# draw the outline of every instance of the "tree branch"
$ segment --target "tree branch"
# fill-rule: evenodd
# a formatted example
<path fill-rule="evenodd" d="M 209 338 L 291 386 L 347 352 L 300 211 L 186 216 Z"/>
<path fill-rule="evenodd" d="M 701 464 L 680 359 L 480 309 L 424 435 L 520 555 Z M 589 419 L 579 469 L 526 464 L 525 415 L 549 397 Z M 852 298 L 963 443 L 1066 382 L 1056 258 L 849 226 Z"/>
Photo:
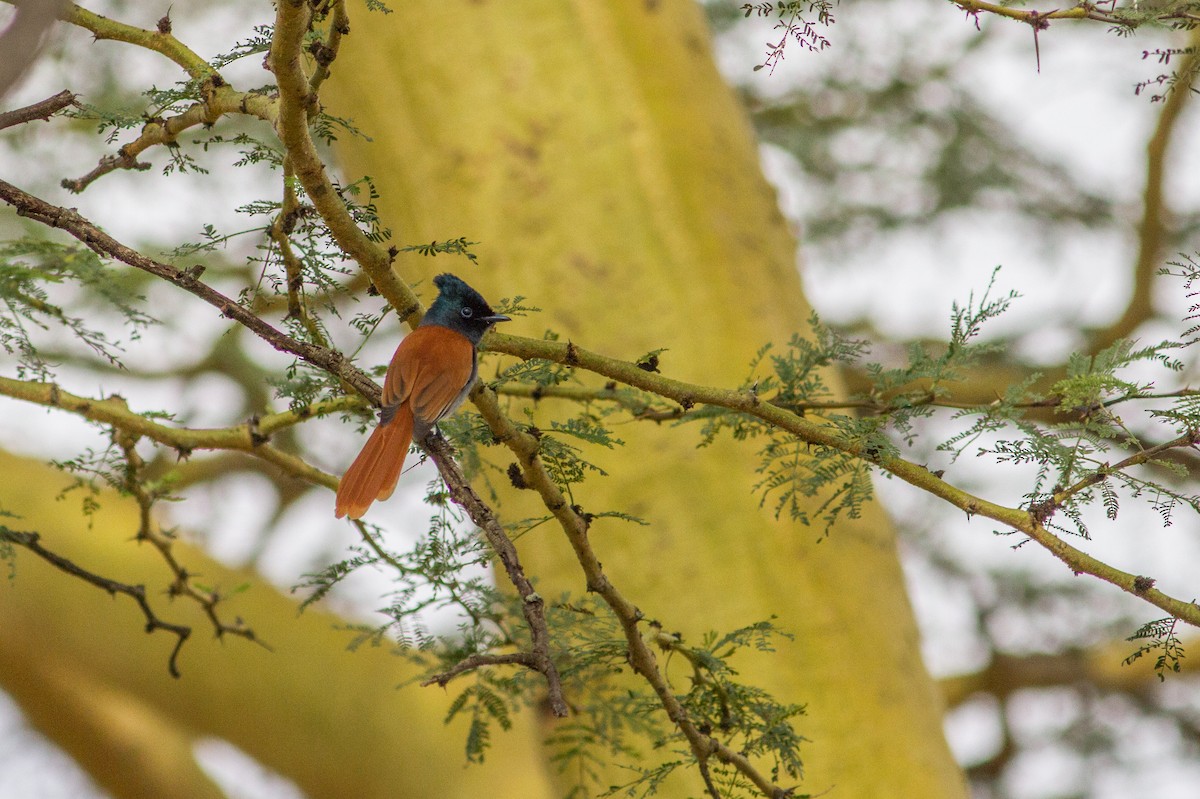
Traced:
<path fill-rule="evenodd" d="M 491 654 L 474 654 L 460 661 L 446 671 L 433 675 L 419 684 L 423 687 L 434 685 L 444 687 L 457 676 L 481 668 L 502 665 L 521 665 L 534 670 L 539 670 L 535 662 L 534 656 L 526 652 Z"/>
<path fill-rule="evenodd" d="M 196 450 L 228 450 L 245 452 L 280 467 L 290 474 L 311 483 L 331 488 L 336 486 L 337 478 L 312 466 L 302 459 L 271 447 L 267 443 L 273 434 L 310 418 L 359 406 L 361 401 L 350 396 L 320 402 L 306 407 L 259 417 L 233 427 L 204 429 L 166 426 L 130 410 L 124 399 L 115 395 L 102 399 L 78 396 L 62 389 L 57 384 L 26 381 L 0 376 L 0 394 L 47 407 L 59 408 L 104 425 L 121 429 L 130 435 L 148 438 L 185 456 Z"/>
<path fill-rule="evenodd" d="M 221 315 L 244 326 L 276 349 L 296 356 L 335 375 L 377 405 L 380 389 L 366 374 L 346 361 L 340 352 L 300 341 L 284 334 L 261 319 L 250 310 L 201 281 L 203 267 L 185 270 L 147 257 L 118 242 L 73 210 L 52 205 L 0 179 L 0 199 L 14 207 L 19 215 L 65 231 L 99 254 L 146 272 L 184 289 L 220 311 Z"/>
<path fill-rule="evenodd" d="M 148 489 L 142 475 L 145 463 L 135 449 L 139 438 L 115 426 L 112 431 L 112 440 L 123 452 L 124 472 L 121 490 L 133 498 L 139 507 L 139 527 L 136 539 L 140 542 L 149 542 L 167 565 L 174 578 L 168 589 L 169 597 L 184 596 L 196 602 L 207 616 L 218 638 L 228 634 L 235 635 L 270 649 L 239 617 L 232 623 L 223 621 L 218 614 L 217 607 L 225 598 L 216 590 L 202 589 L 196 585 L 189 570 L 178 561 L 173 552 L 175 537 L 155 524 L 152 512 L 153 504 L 162 497 L 158 491 Z"/>
<path fill-rule="evenodd" d="M 494 332 L 487 340 L 489 349 L 523 359 L 538 358 L 586 370 L 630 386 L 676 401 L 686 410 L 700 404 L 713 405 L 754 417 L 775 428 L 789 432 L 804 442 L 842 452 L 869 463 L 965 511 L 969 516 L 982 515 L 1023 533 L 1061 560 L 1076 574 L 1087 573 L 1112 584 L 1195 626 L 1200 626 L 1200 606 L 1167 595 L 1153 587 L 1153 580 L 1117 569 L 1077 549 L 1047 529 L 1030 509 L 1006 507 L 983 499 L 952 485 L 920 464 L 867 451 L 863 443 L 842 439 L 836 430 L 763 400 L 752 392 L 723 389 L 687 383 L 644 370 L 636 364 L 606 357 L 579 347 L 573 343 L 528 339 Z M 1194 449 L 1197 443 L 1196 436 L 1180 438 L 1174 445 Z"/>
<path fill-rule="evenodd" d="M 1048 654 L 1013 655 L 996 652 L 984 669 L 968 674 L 962 674 L 942 679 L 940 683 L 947 705 L 957 707 L 973 695 L 984 693 L 1004 699 L 1019 691 L 1030 688 L 1080 685 L 1084 684 L 1106 690 L 1132 694 L 1159 682 L 1150 668 L 1131 668 L 1121 664 L 1132 646 L 1126 641 L 1108 642 L 1092 648 Z M 1185 672 L 1193 673 L 1200 669 L 1200 664 L 1194 659 L 1183 659 L 1180 665 Z"/>
<path fill-rule="evenodd" d="M 310 45 L 310 52 L 317 66 L 309 80 L 309 90 L 316 94 L 330 74 L 330 66 L 337 56 L 343 36 L 349 33 L 349 20 L 345 6 L 345 0 L 332 0 L 327 13 L 329 20 L 329 27 L 323 42 Z"/>
<path fill-rule="evenodd" d="M 1132 22 L 1117 13 L 1099 12 L 1092 3 L 1081 2 L 1069 9 L 1057 9 L 1047 12 L 1040 12 L 1036 10 L 1026 10 L 979 0 L 949 0 L 969 14 L 989 13 L 1017 21 L 1033 24 L 1052 19 L 1090 19 L 1105 22 L 1109 24 L 1129 26 Z"/>
<path fill-rule="evenodd" d="M 112 40 L 134 45 L 161 54 L 186 71 L 192 79 L 201 80 L 218 75 L 217 71 L 206 61 L 172 35 L 169 24 L 164 25 L 161 20 L 157 29 L 153 31 L 119 22 L 94 13 L 77 5 L 69 4 L 59 16 L 62 20 L 90 31 L 97 40 Z M 14 0 L 1 0 L 11 4 Z"/>
<path fill-rule="evenodd" d="M 130 585 L 104 577 L 84 569 L 71 561 L 41 546 L 39 533 L 15 531 L 0 524 L 0 539 L 28 550 L 60 570 L 106 591 L 111 595 L 121 594 L 131 597 L 138 605 L 146 619 L 146 631 L 150 633 L 162 628 L 176 635 L 177 640 L 168 660 L 168 670 L 172 677 L 179 678 L 181 674 L 178 668 L 177 659 L 183 645 L 191 633 L 191 627 L 165 622 L 156 615 L 146 599 L 144 585 Z"/>
<path fill-rule="evenodd" d="M 341 249 L 361 267 L 381 294 L 405 321 L 414 326 L 419 322 L 422 308 L 414 293 L 391 269 L 392 255 L 370 239 L 358 226 L 347 210 L 325 169 L 308 129 L 309 114 L 319 105 L 317 96 L 313 93 L 302 63 L 302 43 L 311 22 L 311 6 L 303 0 L 281 0 L 277 4 L 275 31 L 268 62 L 276 76 L 280 92 L 277 131 L 297 178 Z"/>
<path fill-rule="evenodd" d="M 1166 96 L 1155 130 L 1147 145 L 1146 173 L 1142 214 L 1137 230 L 1138 251 L 1132 275 L 1129 301 L 1121 317 L 1107 328 L 1097 331 L 1090 337 L 1089 348 L 1092 353 L 1099 352 L 1119 340 L 1132 337 L 1138 327 L 1153 316 L 1153 291 L 1156 273 L 1162 264 L 1163 253 L 1168 244 L 1168 222 L 1170 214 L 1164 195 L 1164 181 L 1167 170 L 1169 148 L 1182 111 L 1192 96 L 1191 87 L 1193 78 L 1200 63 L 1200 28 L 1193 28 L 1190 37 L 1191 52 L 1187 52 L 1179 72 L 1179 81 Z"/>
<path fill-rule="evenodd" d="M 547 683 L 548 697 L 553 715 L 566 718 L 568 711 L 559 674 L 550 654 L 550 635 L 544 612 L 544 599 L 537 593 L 521 565 L 517 551 L 491 508 L 478 497 L 463 474 L 447 441 L 435 429 L 422 444 L 432 458 L 449 490 L 451 498 L 465 510 L 476 525 L 481 529 L 522 601 L 522 610 L 531 634 L 531 653 L 526 653 L 529 659 L 526 665 L 542 674 Z M 472 396 L 478 398 L 483 390 L 477 387 Z"/>
<path fill-rule="evenodd" d="M 572 548 L 586 578 L 587 590 L 598 594 L 611 610 L 622 628 L 628 650 L 628 662 L 650 686 L 670 720 L 679 728 L 703 771 L 709 758 L 713 757 L 734 767 L 768 797 L 784 796 L 785 792 L 762 773 L 742 754 L 700 730 L 672 689 L 640 627 L 643 613 L 610 582 L 588 540 L 588 521 L 580 509 L 568 502 L 540 459 L 538 441 L 534 436 L 522 431 L 500 410 L 493 391 L 479 387 L 471 397 L 494 435 L 516 455 L 520 464 L 525 485 L 537 491 L 545 507 L 554 515 Z M 510 336 L 503 336 L 504 341 L 515 340 Z"/>
<path fill-rule="evenodd" d="M 54 114 L 75 103 L 78 96 L 69 91 L 65 90 L 49 98 L 27 106 L 0 114 L 0 129 L 6 128 L 25 123 L 38 119 L 47 120 Z"/>
<path fill-rule="evenodd" d="M 182 113 L 169 118 L 152 120 L 145 125 L 137 138 L 120 147 L 116 154 L 103 157 L 93 169 L 79 178 L 61 180 L 62 187 L 79 194 L 97 179 L 114 171 L 125 169 L 142 171 L 150 168 L 149 164 L 138 161 L 138 156 L 153 146 L 174 143 L 181 132 L 199 125 L 213 126 L 223 115 L 234 113 L 250 116 L 274 124 L 277 112 L 278 99 L 256 92 L 240 92 L 221 82 L 219 74 L 201 83 L 202 102 L 194 104 Z"/>
<path fill-rule="evenodd" d="M 277 5 L 276 25 L 269 60 L 280 87 L 280 108 L 277 129 L 288 154 L 293 171 L 340 247 L 360 265 L 386 300 L 412 326 L 420 320 L 421 307 L 411 289 L 391 271 L 391 255 L 368 238 L 350 216 L 326 172 L 308 130 L 308 118 L 318 102 L 302 62 L 302 42 L 312 22 L 310 5 L 302 0 L 281 0 Z M 524 614 L 530 627 L 535 667 L 546 679 L 552 711 L 558 716 L 566 716 L 568 711 L 557 670 L 549 654 L 549 634 L 544 615 L 544 603 L 524 574 L 515 549 L 490 507 L 477 495 L 463 475 L 446 441 L 435 432 L 423 442 L 453 497 L 485 535 L 522 600 Z M 378 403 L 378 387 L 370 397 Z"/>

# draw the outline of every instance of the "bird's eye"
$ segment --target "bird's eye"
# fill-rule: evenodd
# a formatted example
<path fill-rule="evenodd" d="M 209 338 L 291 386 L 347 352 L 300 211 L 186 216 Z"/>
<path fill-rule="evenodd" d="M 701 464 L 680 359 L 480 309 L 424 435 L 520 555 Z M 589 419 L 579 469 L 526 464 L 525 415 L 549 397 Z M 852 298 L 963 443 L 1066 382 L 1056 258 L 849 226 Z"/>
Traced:
<path fill-rule="evenodd" d="M 463 307 L 460 312 L 461 316 L 464 318 L 471 318 L 473 315 L 473 310 L 469 307 Z"/>

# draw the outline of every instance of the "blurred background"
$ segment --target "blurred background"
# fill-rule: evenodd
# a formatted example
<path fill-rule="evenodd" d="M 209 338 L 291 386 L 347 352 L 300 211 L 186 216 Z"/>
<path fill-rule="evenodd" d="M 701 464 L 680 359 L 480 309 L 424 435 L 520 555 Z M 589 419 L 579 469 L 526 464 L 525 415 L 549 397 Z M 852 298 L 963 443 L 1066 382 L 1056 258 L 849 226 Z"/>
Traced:
<path fill-rule="evenodd" d="M 1035 39 L 1031 26 L 987 15 L 971 16 L 945 0 L 858 0 L 834 6 L 827 47 L 815 53 L 794 45 L 774 68 L 760 69 L 775 20 L 745 15 L 736 3 L 707 2 L 720 67 L 749 109 L 761 140 L 761 161 L 799 242 L 797 261 L 808 298 L 825 322 L 873 343 L 872 358 L 899 364 L 907 343 L 946 338 L 952 305 L 985 290 L 997 266 L 996 291 L 1021 293 L 1010 311 L 987 327 L 983 337 L 1004 343 L 1004 356 L 978 377 L 977 396 L 999 394 L 1014 377 L 1057 367 L 1070 355 L 1128 335 L 1148 343 L 1181 336 L 1189 304 L 1181 280 L 1155 275 L 1168 262 L 1194 251 L 1200 207 L 1198 123 L 1190 90 L 1155 100 L 1181 56 L 1164 65 L 1154 51 L 1195 43 L 1193 32 L 1144 29 L 1124 36 L 1097 22 L 1054 22 Z M 923 657 L 946 691 L 946 734 L 979 799 L 1107 799 L 1132 795 L 1200 795 L 1200 695 L 1194 674 L 1131 680 L 1120 664 L 1138 645 L 1125 640 L 1154 616 L 1154 609 L 1094 580 L 1076 577 L 1042 551 L 1023 547 L 904 484 L 876 482 L 900 529 L 906 575 L 921 627 Z M 148 153 L 151 171 L 108 174 L 104 191 L 69 196 L 57 183 L 87 173 L 114 145 L 95 135 L 95 122 L 57 122 L 51 137 L 41 122 L 0 133 L 0 170 L 6 180 L 84 214 L 120 240 L 154 254 L 209 234 L 213 249 L 186 255 L 232 287 L 254 283 L 266 220 L 237 210 L 277 192 L 277 176 L 260 164 L 236 166 L 236 149 L 216 143 Z M 267 346 L 241 331 L 229 332 L 198 304 L 163 285 L 131 285 L 147 295 L 169 333 L 138 341 L 117 316 L 107 333 L 124 341 L 126 370 L 116 371 L 75 342 L 34 331 L 60 379 L 81 393 L 135 395 L 143 408 L 172 408 L 188 426 L 226 426 L 275 407 Z M 211 454 L 185 464 L 181 486 L 188 527 L 207 551 L 230 565 L 251 567 L 285 589 L 338 556 L 355 539 L 328 514 L 328 491 L 300 485 L 236 454 Z M 68 88 L 97 108 L 146 109 L 140 87 L 177 80 L 161 57 L 57 25 L 29 74 L 4 98 L 3 109 L 18 107 Z M 1129 503 L 1113 523 L 1098 508 L 1088 551 L 1130 572 L 1154 575 L 1165 592 L 1192 597 L 1200 555 L 1200 521 L 1181 510 L 1169 527 L 1151 507 Z M 77 797 L 104 795 L 6 701 L 0 701 L 0 796 Z M 272 20 L 266 5 L 94 2 L 87 8 L 147 28 L 169 11 L 178 35 L 206 58 Z M 0 449 L 44 459 L 69 459 L 108 446 L 104 432 L 69 415 L 4 399 Z M 1034 477 L 1029 470 L 983 457 L 951 460 L 935 446 L 960 428 L 948 417 L 930 422 L 909 459 L 954 472 L 956 484 L 1001 503 L 1017 505 Z M 232 797 L 292 797 L 299 791 L 218 740 L 196 754 Z M 307 423 L 286 434 L 284 445 L 334 474 L 358 446 L 335 417 Z M 363 573 L 336 589 L 331 600 L 338 611 L 368 619 L 387 590 L 383 577 Z M 419 520 L 423 487 L 435 476 L 427 464 L 404 475 L 401 499 Z M 1144 195 L 1154 156 L 1159 158 L 1164 206 L 1147 228 Z M 244 87 L 270 82 L 257 54 L 223 68 Z M 384 363 L 399 330 L 392 318 L 362 354 L 366 362 Z M 1196 354 L 1186 354 L 1184 371 L 1157 382 L 1164 392 L 1197 383 Z M 1135 431 L 1153 429 L 1133 411 L 1125 420 Z M 5 211 L 0 228 L 9 233 L 23 223 Z M 186 202 L 157 202 L 170 190 Z M 13 12 L 0 5 L 0 26 Z"/>

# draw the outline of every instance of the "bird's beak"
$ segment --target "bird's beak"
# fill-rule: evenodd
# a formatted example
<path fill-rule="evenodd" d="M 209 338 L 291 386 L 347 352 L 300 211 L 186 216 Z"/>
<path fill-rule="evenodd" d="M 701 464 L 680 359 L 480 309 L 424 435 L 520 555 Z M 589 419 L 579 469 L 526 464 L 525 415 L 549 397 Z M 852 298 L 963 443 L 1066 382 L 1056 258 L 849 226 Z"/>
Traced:
<path fill-rule="evenodd" d="M 511 321 L 510 317 L 502 314 L 494 314 L 496 315 L 486 316 L 481 319 L 489 324 L 507 321 Z"/>

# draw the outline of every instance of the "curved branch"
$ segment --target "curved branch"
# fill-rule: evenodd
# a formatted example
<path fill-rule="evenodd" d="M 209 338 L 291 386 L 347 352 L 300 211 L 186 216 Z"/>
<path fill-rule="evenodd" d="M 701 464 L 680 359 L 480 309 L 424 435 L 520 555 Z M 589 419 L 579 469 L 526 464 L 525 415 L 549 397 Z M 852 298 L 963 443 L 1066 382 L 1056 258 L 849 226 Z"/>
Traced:
<path fill-rule="evenodd" d="M 1200 606 L 1168 595 L 1153 587 L 1153 579 L 1119 570 L 1074 547 L 1051 532 L 1031 509 L 1011 508 L 988 501 L 956 487 L 921 465 L 896 457 L 881 456 L 860 442 L 848 441 L 838 435 L 836 430 L 763 400 L 752 392 L 722 389 L 688 383 L 643 370 L 636 364 L 606 357 L 583 349 L 574 344 L 521 338 L 493 332 L 485 340 L 486 348 L 526 360 L 536 358 L 583 369 L 678 402 L 685 411 L 699 404 L 713 405 L 754 417 L 807 443 L 839 451 L 872 464 L 898 478 L 959 508 L 968 514 L 985 516 L 1023 533 L 1061 560 L 1074 572 L 1090 574 L 1142 599 L 1191 625 L 1200 626 Z M 1171 446 L 1194 448 L 1200 440 L 1195 434 L 1172 441 Z"/>
<path fill-rule="evenodd" d="M 220 74 L 209 63 L 173 36 L 170 30 L 169 17 L 163 17 L 157 29 L 153 31 L 119 22 L 94 13 L 77 5 L 72 4 L 58 17 L 64 21 L 90 31 L 97 40 L 119 41 L 159 53 L 186 71 L 190 77 L 196 80 L 202 80 Z M 9 3 L 13 0 L 2 0 Z"/>
<path fill-rule="evenodd" d="M 1166 96 L 1154 133 L 1147 145 L 1146 181 L 1143 196 L 1142 216 L 1137 229 L 1138 251 L 1132 277 L 1131 294 L 1126 308 L 1121 317 L 1110 326 L 1090 336 L 1090 352 L 1097 353 L 1121 339 L 1131 337 L 1137 328 L 1153 315 L 1153 294 L 1154 278 L 1162 264 L 1163 253 L 1167 246 L 1169 210 L 1164 195 L 1164 181 L 1167 171 L 1168 151 L 1182 111 L 1191 96 L 1191 85 L 1200 61 L 1200 27 L 1191 31 L 1190 42 L 1191 47 L 1178 71 L 1179 81 Z"/>
<path fill-rule="evenodd" d="M 317 97 L 312 91 L 302 61 L 302 42 L 311 22 L 311 6 L 302 0 L 281 0 L 277 4 L 275 32 L 268 61 L 276 76 L 280 92 L 278 117 L 276 128 L 297 178 L 341 249 L 362 267 L 382 295 L 411 326 L 420 321 L 421 306 L 414 293 L 391 269 L 392 255 L 370 239 L 358 226 L 348 212 L 328 174 L 307 128 L 311 112 L 319 106 Z"/>
<path fill-rule="evenodd" d="M 559 523 L 585 575 L 587 590 L 598 594 L 611 610 L 622 628 L 628 650 L 628 660 L 633 669 L 649 684 L 667 715 L 685 737 L 702 773 L 706 773 L 708 759 L 713 757 L 734 767 L 766 796 L 785 796 L 786 792 L 755 767 L 748 758 L 700 729 L 692 720 L 659 667 L 651 645 L 641 631 L 642 612 L 611 583 L 588 539 L 589 522 L 581 509 L 568 501 L 547 470 L 539 455 L 538 441 L 534 436 L 519 429 L 500 409 L 493 391 L 479 386 L 472 394 L 472 399 L 494 435 L 516 455 L 521 466 L 524 485 L 538 492 L 543 503 Z M 504 340 L 535 341 L 503 336 Z"/>
<path fill-rule="evenodd" d="M 47 549 L 40 544 L 40 535 L 35 532 L 14 531 L 0 524 L 0 541 L 19 546 L 26 549 L 60 570 L 104 590 L 113 596 L 119 593 L 130 597 L 135 601 L 146 620 L 146 632 L 151 633 L 159 629 L 166 630 L 176 635 L 177 640 L 168 659 L 168 670 L 172 677 L 179 678 L 178 657 L 182 647 L 192 632 L 190 627 L 164 621 L 158 617 L 147 601 L 145 587 L 141 585 L 131 585 L 107 578 L 79 566 L 72 561 Z"/>
<path fill-rule="evenodd" d="M 253 419 L 235 427 L 203 429 L 165 426 L 131 410 L 124 399 L 115 395 L 105 399 L 82 397 L 66 391 L 51 383 L 29 382 L 0 376 L 0 394 L 34 404 L 66 410 L 82 417 L 123 431 L 129 435 L 147 438 L 186 455 L 195 450 L 227 450 L 244 452 L 276 465 L 295 477 L 331 488 L 336 487 L 337 478 L 312 466 L 302 459 L 269 446 L 267 442 L 273 433 L 292 426 L 312 417 L 355 407 L 361 404 L 357 398 L 345 397 L 315 403 L 303 409 L 287 411 Z"/>
<path fill-rule="evenodd" d="M 218 75 L 202 84 L 203 102 L 195 103 L 182 113 L 172 117 L 148 122 L 136 139 L 120 147 L 115 155 L 106 156 L 87 174 L 74 180 L 63 179 L 61 186 L 77 194 L 97 179 L 118 169 L 145 170 L 151 165 L 137 160 L 139 155 L 153 146 L 174 143 L 181 132 L 199 125 L 214 125 L 223 115 L 235 113 L 251 116 L 274 124 L 277 114 L 278 99 L 257 92 L 239 92 L 219 81 Z"/>

